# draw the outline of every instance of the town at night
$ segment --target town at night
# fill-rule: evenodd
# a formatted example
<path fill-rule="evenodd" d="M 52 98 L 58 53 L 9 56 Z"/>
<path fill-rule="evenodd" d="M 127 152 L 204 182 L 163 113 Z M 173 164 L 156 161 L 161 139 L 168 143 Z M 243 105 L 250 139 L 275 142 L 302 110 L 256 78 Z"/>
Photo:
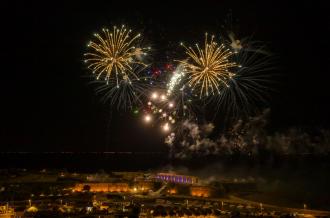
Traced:
<path fill-rule="evenodd" d="M 330 23 L 329 6 L 323 1 L 310 2 L 217 0 L 165 1 L 53 1 L 4 1 L 0 20 L 2 49 L 1 56 L 2 83 L 0 90 L 1 107 L 0 130 L 0 218 L 94 218 L 131 217 L 150 218 L 155 217 L 180 218 L 330 218 L 330 98 L 329 73 Z"/>

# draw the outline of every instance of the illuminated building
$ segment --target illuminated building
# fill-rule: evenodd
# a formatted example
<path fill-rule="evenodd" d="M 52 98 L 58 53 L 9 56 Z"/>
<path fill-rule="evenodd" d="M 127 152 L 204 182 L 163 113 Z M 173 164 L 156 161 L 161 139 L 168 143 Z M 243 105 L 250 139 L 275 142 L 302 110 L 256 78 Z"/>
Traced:
<path fill-rule="evenodd" d="M 16 217 L 16 213 L 15 213 L 13 208 L 9 207 L 8 206 L 8 205 L 4 206 L 0 206 L 0 217 L 3 218 L 11 218 Z"/>
<path fill-rule="evenodd" d="M 198 178 L 193 176 L 181 175 L 176 174 L 172 173 L 159 173 L 155 175 L 155 179 L 158 180 L 175 183 L 190 184 L 194 184 L 198 183 Z"/>
<path fill-rule="evenodd" d="M 177 190 L 174 188 L 170 189 L 168 189 L 167 192 L 172 195 L 175 194 L 177 194 Z"/>
<path fill-rule="evenodd" d="M 190 188 L 190 192 L 191 196 L 202 197 L 210 197 L 212 193 L 210 192 L 212 192 L 210 188 L 206 186 L 191 186 Z"/>
<path fill-rule="evenodd" d="M 126 183 L 79 183 L 78 185 L 77 183 L 73 189 L 73 191 L 77 191 L 79 192 L 83 191 L 98 192 L 129 192 L 130 190 L 129 185 Z"/>

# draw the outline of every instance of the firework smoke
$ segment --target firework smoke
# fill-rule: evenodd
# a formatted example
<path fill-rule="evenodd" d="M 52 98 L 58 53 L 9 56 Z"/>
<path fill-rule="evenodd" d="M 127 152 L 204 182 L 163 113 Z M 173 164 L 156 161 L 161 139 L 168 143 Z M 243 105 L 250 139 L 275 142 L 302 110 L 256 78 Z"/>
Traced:
<path fill-rule="evenodd" d="M 214 127 L 213 123 L 200 124 L 187 120 L 183 122 L 181 128 L 184 133 L 179 136 L 172 135 L 164 142 L 170 147 L 174 157 L 179 158 L 189 158 L 197 156 L 220 155 L 228 155 L 239 154 L 251 156 L 256 156 L 265 154 L 282 155 L 303 155 L 307 154 L 322 155 L 330 154 L 330 131 L 324 130 L 319 130 L 317 136 L 311 136 L 311 134 L 298 128 L 291 128 L 285 132 L 277 132 L 270 135 L 266 130 L 267 118 L 271 110 L 267 109 L 260 114 L 245 121 L 239 120 L 228 129 L 216 137 L 210 137 Z"/>

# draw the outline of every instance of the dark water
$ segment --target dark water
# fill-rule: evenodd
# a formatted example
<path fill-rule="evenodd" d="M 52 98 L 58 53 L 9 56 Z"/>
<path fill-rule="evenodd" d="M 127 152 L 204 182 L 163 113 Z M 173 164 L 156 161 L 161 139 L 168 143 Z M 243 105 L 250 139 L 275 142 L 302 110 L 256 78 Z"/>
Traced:
<path fill-rule="evenodd" d="M 279 177 L 280 176 L 292 176 L 303 177 L 305 180 L 316 176 L 320 179 L 320 175 L 324 179 L 330 177 L 330 158 L 327 156 L 320 157 L 310 156 L 279 156 L 275 157 L 271 156 L 252 157 L 246 156 L 220 156 L 198 157 L 192 158 L 188 160 L 184 160 L 169 158 L 168 153 L 164 152 L 68 152 L 2 152 L 0 155 L 0 168 L 5 169 L 15 168 L 38 169 L 50 168 L 53 169 L 65 169 L 69 171 L 94 172 L 101 169 L 108 171 L 135 171 L 158 170 L 165 168 L 170 169 L 185 169 L 186 173 L 195 172 L 209 176 L 215 175 L 220 173 L 224 174 L 242 176 L 254 175 L 271 176 Z"/>
<path fill-rule="evenodd" d="M 110 152 L 106 153 L 102 152 L 83 152 L 79 153 L 75 152 L 47 152 L 43 153 L 31 152 L 14 152 L 12 153 L 0 153 L 0 160 L 1 168 L 16 168 L 39 169 L 47 168 L 58 169 L 67 169 L 67 170 L 87 172 L 102 169 L 112 171 L 110 170 L 123 171 L 128 171 L 147 170 L 151 168 L 156 168 L 168 164 L 167 154 L 163 153 L 145 153 L 123 152 Z"/>
<path fill-rule="evenodd" d="M 47 168 L 64 169 L 82 171 L 94 171 L 98 169 L 124 171 L 145 170 L 158 169 L 166 166 L 181 167 L 185 167 L 190 170 L 198 169 L 211 168 L 215 166 L 221 166 L 222 169 L 247 168 L 262 171 L 271 169 L 276 171 L 287 170 L 321 171 L 325 173 L 329 174 L 330 170 L 330 156 L 321 156 L 261 156 L 257 157 L 241 156 L 217 156 L 199 157 L 183 160 L 170 158 L 168 153 L 164 152 L 0 152 L 0 168 L 16 168 L 39 169 Z"/>

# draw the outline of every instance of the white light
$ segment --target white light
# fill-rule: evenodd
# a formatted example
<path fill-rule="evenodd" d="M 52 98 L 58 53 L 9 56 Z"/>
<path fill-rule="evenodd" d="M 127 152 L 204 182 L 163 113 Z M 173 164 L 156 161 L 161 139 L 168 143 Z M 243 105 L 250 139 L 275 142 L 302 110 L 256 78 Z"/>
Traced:
<path fill-rule="evenodd" d="M 151 120 L 151 116 L 150 115 L 146 115 L 144 119 L 145 119 L 146 122 L 150 122 Z"/>
<path fill-rule="evenodd" d="M 168 123 L 167 123 L 163 126 L 163 130 L 167 132 L 168 131 L 170 130 L 170 127 Z"/>
<path fill-rule="evenodd" d="M 152 104 L 149 100 L 148 105 L 150 106 Z"/>
<path fill-rule="evenodd" d="M 171 102 L 170 104 L 169 102 L 169 107 L 172 108 L 173 108 L 174 104 Z"/>
<path fill-rule="evenodd" d="M 161 100 L 165 100 L 166 98 L 167 97 L 163 94 L 162 96 L 161 94 Z"/>
<path fill-rule="evenodd" d="M 152 95 L 153 100 L 154 99 L 157 99 L 158 97 L 158 95 L 155 91 Z"/>
<path fill-rule="evenodd" d="M 176 87 L 180 82 L 184 75 L 183 70 L 184 72 L 184 70 L 183 66 L 179 65 L 173 73 L 172 77 L 171 77 L 170 81 L 167 86 L 167 95 L 171 95 L 174 90 Z"/>

